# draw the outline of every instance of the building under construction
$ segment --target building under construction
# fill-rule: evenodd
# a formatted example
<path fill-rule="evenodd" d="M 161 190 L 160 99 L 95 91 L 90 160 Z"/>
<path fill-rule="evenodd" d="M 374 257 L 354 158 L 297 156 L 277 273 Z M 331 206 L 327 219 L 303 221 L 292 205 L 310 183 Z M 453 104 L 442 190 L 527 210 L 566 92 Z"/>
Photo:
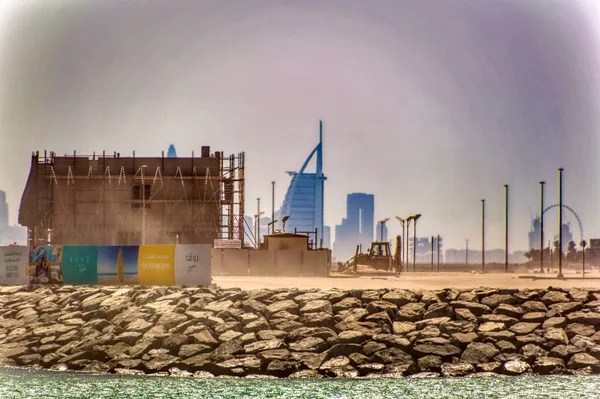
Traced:
<path fill-rule="evenodd" d="M 41 155 L 37 152 L 32 155 L 30 172 L 20 205 L 19 223 L 28 228 L 30 245 L 56 244 L 87 245 L 213 244 L 215 239 L 244 240 L 244 154 L 224 156 L 222 152 L 211 154 L 209 147 L 202 147 L 200 157 L 179 158 L 153 157 L 122 157 L 119 153 L 85 156 L 75 154 L 59 156 L 52 152 Z"/>

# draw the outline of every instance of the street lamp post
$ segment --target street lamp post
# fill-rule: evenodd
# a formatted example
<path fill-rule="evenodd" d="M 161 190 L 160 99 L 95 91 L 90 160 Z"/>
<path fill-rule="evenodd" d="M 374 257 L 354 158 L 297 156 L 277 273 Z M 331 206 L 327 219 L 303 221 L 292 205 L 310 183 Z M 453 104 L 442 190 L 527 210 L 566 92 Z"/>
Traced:
<path fill-rule="evenodd" d="M 508 244 L 509 232 L 508 234 L 509 224 L 509 188 L 508 184 L 504 184 L 505 192 L 505 273 L 508 273 L 508 259 L 509 255 Z"/>
<path fill-rule="evenodd" d="M 440 235 L 437 235 L 436 243 L 437 245 L 437 272 L 441 271 L 440 270 Z"/>
<path fill-rule="evenodd" d="M 583 278 L 585 278 L 585 251 L 587 244 L 588 243 L 584 240 L 582 240 L 580 244 L 582 248 L 582 266 Z"/>
<path fill-rule="evenodd" d="M 257 212 L 257 214 L 255 214 L 255 223 L 257 232 L 256 239 L 256 248 L 259 249 L 260 247 L 260 216 L 264 214 L 264 212 Z"/>
<path fill-rule="evenodd" d="M 275 212 L 275 181 L 272 181 L 272 211 L 271 220 L 272 222 L 276 219 L 274 218 Z M 273 228 L 274 230 L 274 227 Z"/>
<path fill-rule="evenodd" d="M 416 228 L 418 219 L 421 217 L 421 214 L 417 214 L 413 216 L 414 223 L 413 224 L 413 272 L 416 272 L 416 248 L 417 250 L 416 243 Z"/>
<path fill-rule="evenodd" d="M 400 261 L 404 264 L 402 261 L 404 257 L 404 250 L 405 230 L 405 219 L 401 217 L 397 216 L 395 218 L 400 222 L 402 227 L 401 246 Z"/>
<path fill-rule="evenodd" d="M 431 254 L 431 272 L 433 272 L 434 268 L 434 236 L 431 236 L 430 250 Z"/>
<path fill-rule="evenodd" d="M 481 199 L 482 209 L 482 244 L 481 265 L 482 270 L 481 268 L 482 273 L 484 272 L 485 264 L 485 199 Z"/>
<path fill-rule="evenodd" d="M 563 231 L 562 227 L 563 223 L 563 189 L 562 185 L 563 179 L 563 168 L 558 168 L 559 176 L 559 271 L 558 278 L 564 278 L 562 271 L 563 245 Z"/>
<path fill-rule="evenodd" d="M 410 243 L 409 239 L 410 223 L 414 220 L 414 216 L 411 216 L 406 219 L 406 249 L 405 254 L 406 262 L 405 262 L 407 270 L 408 272 L 409 256 L 409 247 Z"/>
<path fill-rule="evenodd" d="M 146 241 L 145 236 L 146 238 L 146 205 L 145 190 L 144 173 L 144 169 L 148 166 L 143 164 L 140 168 L 142 181 L 141 185 L 142 201 L 142 226 L 141 241 L 142 245 L 145 245 Z"/>
<path fill-rule="evenodd" d="M 544 273 L 544 258 L 543 260 L 544 254 L 544 188 L 545 182 L 543 181 L 539 181 L 540 187 L 540 273 Z"/>
<path fill-rule="evenodd" d="M 289 216 L 284 216 L 282 219 L 282 231 L 285 232 L 285 225 L 287 221 L 289 218 Z"/>

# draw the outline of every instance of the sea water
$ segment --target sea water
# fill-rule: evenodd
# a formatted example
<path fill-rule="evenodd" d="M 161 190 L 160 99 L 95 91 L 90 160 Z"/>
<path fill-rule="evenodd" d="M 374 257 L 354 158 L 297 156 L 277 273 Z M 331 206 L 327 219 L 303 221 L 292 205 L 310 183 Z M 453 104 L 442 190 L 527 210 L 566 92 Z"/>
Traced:
<path fill-rule="evenodd" d="M 35 398 L 54 399 L 161 399 L 182 398 L 189 399 L 254 398 L 258 399 L 279 398 L 314 399 L 320 398 L 335 399 L 355 398 L 374 399 L 420 398 L 445 399 L 477 398 L 534 399 L 540 398 L 573 399 L 600 398 L 600 376 L 542 376 L 417 379 L 405 378 L 400 379 L 310 380 L 237 379 L 231 378 L 198 379 L 190 378 L 156 377 L 149 376 L 143 377 L 83 374 L 8 369 L 1 369 L 0 374 L 0 399 L 31 399 Z"/>

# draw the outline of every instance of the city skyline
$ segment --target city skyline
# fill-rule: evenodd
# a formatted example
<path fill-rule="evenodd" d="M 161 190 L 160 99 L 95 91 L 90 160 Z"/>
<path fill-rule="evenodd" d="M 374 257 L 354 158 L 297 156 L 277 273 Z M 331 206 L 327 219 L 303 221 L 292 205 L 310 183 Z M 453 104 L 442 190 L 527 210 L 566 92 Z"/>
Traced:
<path fill-rule="evenodd" d="M 375 8 L 362 1 L 330 1 L 318 4 L 270 2 L 207 6 L 188 0 L 184 8 L 155 3 L 142 8 L 123 2 L 75 6 L 76 2 L 62 1 L 65 13 L 52 13 L 50 4 L 34 0 L 26 6 L 14 1 L 0 16 L 4 34 L 0 37 L 0 50 L 6 69 L 0 77 L 0 136 L 5 145 L 0 148 L 0 187 L 8 192 L 11 224 L 15 224 L 18 203 L 26 181 L 29 155 L 35 150 L 52 149 L 59 154 L 76 152 L 83 154 L 103 150 L 154 156 L 165 149 L 165 142 L 174 144 L 180 156 L 188 156 L 203 143 L 227 152 L 247 152 L 246 197 L 271 202 L 271 182 L 276 180 L 276 204 L 282 203 L 289 180 L 283 172 L 302 164 L 319 118 L 326 124 L 324 169 L 327 175 L 324 225 L 335 226 L 343 219 L 345 194 L 355 192 L 375 193 L 376 221 L 388 217 L 389 237 L 397 235 L 401 226 L 393 217 L 421 213 L 417 236 L 443 235 L 446 247 L 459 247 L 469 238 L 474 249 L 480 245 L 480 200 L 485 197 L 487 218 L 486 246 L 503 248 L 503 184 L 510 184 L 510 250 L 527 249 L 531 209 L 537 209 L 540 179 L 546 181 L 547 203 L 556 203 L 556 168 L 565 167 L 564 201 L 581 215 L 587 238 L 600 236 L 596 206 L 600 193 L 597 152 L 600 121 L 598 95 L 600 79 L 594 68 L 600 61 L 600 28 L 597 1 L 546 2 L 542 8 L 530 2 L 507 0 L 502 2 L 384 1 Z M 545 219 L 545 234 L 554 235 L 558 225 L 554 212 Z M 249 201 L 245 212 L 253 215 Z"/>

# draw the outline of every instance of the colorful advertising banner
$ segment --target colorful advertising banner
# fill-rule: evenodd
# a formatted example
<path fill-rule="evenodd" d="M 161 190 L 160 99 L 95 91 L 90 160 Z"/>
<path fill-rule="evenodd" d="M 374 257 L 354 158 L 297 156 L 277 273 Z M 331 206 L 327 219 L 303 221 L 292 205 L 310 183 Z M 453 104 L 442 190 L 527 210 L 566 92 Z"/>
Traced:
<path fill-rule="evenodd" d="M 175 249 L 175 285 L 202 286 L 209 286 L 211 283 L 211 245 L 177 245 Z"/>
<path fill-rule="evenodd" d="M 0 285 L 26 285 L 29 283 L 29 279 L 27 275 L 27 267 L 29 259 L 28 247 L 24 246 L 10 246 L 8 247 L 0 247 Z"/>
<path fill-rule="evenodd" d="M 138 268 L 138 282 L 142 285 L 175 285 L 174 259 L 175 255 L 175 245 L 148 245 L 139 247 Z"/>
<path fill-rule="evenodd" d="M 98 246 L 74 246 L 66 245 L 63 250 L 62 269 L 64 284 L 75 285 L 93 285 L 98 284 L 98 270 L 97 266 L 98 254 Z"/>
<path fill-rule="evenodd" d="M 97 265 L 98 283 L 105 285 L 134 284 L 138 284 L 138 264 L 139 246 L 100 246 L 98 249 L 98 258 Z"/>
<path fill-rule="evenodd" d="M 61 268 L 62 259 L 63 246 L 58 245 L 56 246 L 39 246 L 30 252 L 28 269 L 29 281 L 30 284 L 63 284 L 62 266 Z"/>

